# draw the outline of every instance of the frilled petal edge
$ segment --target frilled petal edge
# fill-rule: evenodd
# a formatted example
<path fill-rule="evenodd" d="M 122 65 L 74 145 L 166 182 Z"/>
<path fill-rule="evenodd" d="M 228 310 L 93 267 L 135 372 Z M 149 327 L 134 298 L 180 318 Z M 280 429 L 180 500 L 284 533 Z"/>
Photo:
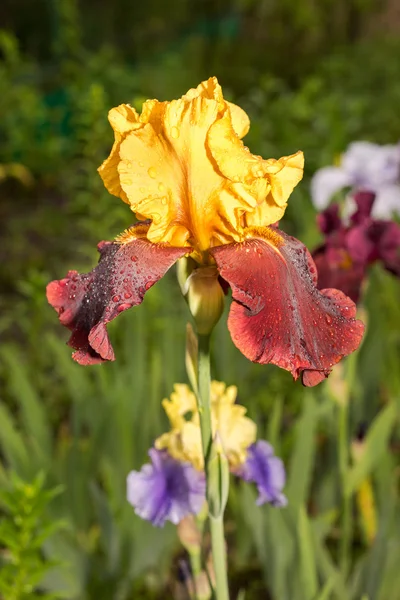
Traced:
<path fill-rule="evenodd" d="M 317 272 L 311 256 L 305 246 L 297 240 L 272 227 L 257 228 L 256 235 L 243 242 L 217 247 L 211 250 L 221 275 L 231 285 L 233 298 L 228 321 L 228 326 L 234 343 L 249 360 L 263 364 L 272 363 L 291 372 L 296 380 L 301 374 L 303 385 L 314 386 L 328 376 L 334 364 L 357 348 L 361 341 L 364 329 L 362 322 L 355 319 L 356 308 L 353 302 L 341 292 L 334 289 L 316 290 Z"/>
<path fill-rule="evenodd" d="M 90 273 L 80 274 L 76 271 L 69 271 L 66 278 L 50 282 L 47 287 L 47 298 L 49 302 L 58 313 L 61 324 L 72 331 L 68 344 L 77 351 L 73 355 L 74 360 L 83 365 L 95 364 L 109 360 L 114 360 L 114 352 L 105 326 L 126 309 L 141 304 L 146 291 L 156 283 L 176 261 L 187 252 L 188 248 L 179 248 L 150 243 L 145 239 L 134 239 L 124 244 L 113 242 L 102 242 L 97 246 L 101 256 L 98 264 Z"/>

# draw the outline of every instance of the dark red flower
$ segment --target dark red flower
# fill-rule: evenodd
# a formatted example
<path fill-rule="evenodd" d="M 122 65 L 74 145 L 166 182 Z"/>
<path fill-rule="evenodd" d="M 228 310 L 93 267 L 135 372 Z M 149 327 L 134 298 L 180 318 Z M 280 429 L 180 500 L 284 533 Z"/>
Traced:
<path fill-rule="evenodd" d="M 375 197 L 373 193 L 363 191 L 355 194 L 354 199 L 356 206 L 356 210 L 350 218 L 349 224 L 345 224 L 340 217 L 338 204 L 334 204 L 330 206 L 317 217 L 318 226 L 325 237 L 325 242 L 313 252 L 313 257 L 317 267 L 319 276 L 318 283 L 318 288 L 333 287 L 340 289 L 355 302 L 359 300 L 363 281 L 367 278 L 368 268 L 374 262 L 379 261 L 387 270 L 400 277 L 400 226 L 393 221 L 379 220 L 370 217 Z"/>

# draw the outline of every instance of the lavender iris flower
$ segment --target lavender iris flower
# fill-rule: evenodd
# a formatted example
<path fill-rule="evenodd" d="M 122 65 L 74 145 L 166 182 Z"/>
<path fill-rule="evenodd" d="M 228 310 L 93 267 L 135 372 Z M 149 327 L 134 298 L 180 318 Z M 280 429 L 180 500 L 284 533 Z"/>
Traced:
<path fill-rule="evenodd" d="M 168 519 L 175 524 L 179 523 L 187 514 L 197 514 L 201 509 L 205 500 L 205 480 L 204 473 L 198 471 L 189 463 L 175 460 L 165 451 L 160 451 L 152 448 L 149 453 L 152 464 L 145 464 L 139 472 L 135 471 L 130 472 L 127 478 L 127 498 L 129 502 L 135 509 L 136 514 L 142 518 L 151 521 L 153 525 L 162 527 Z"/>
<path fill-rule="evenodd" d="M 282 491 L 285 484 L 285 470 L 282 460 L 274 455 L 273 447 L 267 441 L 259 440 L 248 448 L 248 455 L 245 464 L 236 471 L 237 475 L 247 482 L 252 482 L 256 484 L 259 494 L 256 504 L 261 505 L 265 503 L 269 503 L 275 506 L 286 506 L 287 500 Z"/>

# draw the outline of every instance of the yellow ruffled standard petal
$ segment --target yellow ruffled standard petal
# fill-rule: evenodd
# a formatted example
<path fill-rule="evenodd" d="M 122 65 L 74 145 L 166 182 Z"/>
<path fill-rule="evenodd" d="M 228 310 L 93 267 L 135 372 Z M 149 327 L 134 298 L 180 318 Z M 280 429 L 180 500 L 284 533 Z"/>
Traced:
<path fill-rule="evenodd" d="M 293 189 L 302 178 L 304 165 L 304 157 L 302 152 L 275 160 L 271 159 L 265 160 L 258 156 L 251 154 L 238 137 L 233 135 L 229 114 L 225 114 L 223 118 L 214 123 L 208 134 L 208 142 L 211 153 L 223 175 L 235 183 L 235 190 L 238 195 L 249 202 L 249 198 L 253 198 L 256 204 L 253 210 L 244 212 L 244 225 L 261 225 L 265 226 L 274 223 L 282 217 L 285 211 L 288 199 Z"/>
<path fill-rule="evenodd" d="M 256 440 L 256 425 L 252 420 L 245 416 L 246 408 L 235 403 L 237 391 L 235 386 L 226 387 L 225 383 L 213 381 L 211 385 L 211 408 L 212 432 L 214 437 L 217 433 L 222 452 L 227 458 L 231 467 L 236 467 L 245 462 L 248 447 Z M 199 417 L 195 398 L 186 385 L 175 385 L 171 400 L 163 400 L 163 406 L 167 413 L 171 426 L 171 431 L 160 436 L 155 443 L 156 449 L 167 449 L 171 456 L 178 460 L 191 462 L 198 471 L 204 467 L 203 458 Z"/>
<path fill-rule="evenodd" d="M 197 403 L 195 395 L 186 384 L 174 384 L 174 392 L 170 395 L 170 399 L 165 398 L 162 402 L 162 405 L 166 413 L 172 428 L 175 429 L 181 429 L 185 423 L 188 416 L 191 417 L 197 410 Z"/>
<path fill-rule="evenodd" d="M 98 170 L 103 180 L 105 186 L 110 193 L 121 198 L 125 202 L 129 204 L 129 201 L 126 195 L 122 190 L 118 171 L 118 165 L 120 161 L 119 151 L 121 143 L 128 133 L 142 126 L 139 120 L 139 116 L 135 109 L 129 105 L 123 104 L 110 110 L 108 115 L 109 121 L 114 131 L 115 139 L 110 155 L 102 164 Z"/>
<path fill-rule="evenodd" d="M 115 142 L 110 156 L 99 169 L 107 189 L 129 203 L 138 218 L 152 220 L 147 235 L 148 241 L 194 248 L 194 259 L 202 261 L 202 254 L 214 246 L 242 240 L 244 227 L 254 225 L 262 219 L 264 226 L 279 219 L 283 214 L 289 194 L 301 177 L 301 155 L 265 161 L 247 151 L 240 140 L 249 130 L 249 120 L 245 112 L 237 106 L 224 100 L 221 88 L 216 78 L 210 78 L 177 100 L 171 102 L 145 101 L 140 117 L 129 105 L 123 105 L 110 111 L 110 120 L 115 132 Z"/>

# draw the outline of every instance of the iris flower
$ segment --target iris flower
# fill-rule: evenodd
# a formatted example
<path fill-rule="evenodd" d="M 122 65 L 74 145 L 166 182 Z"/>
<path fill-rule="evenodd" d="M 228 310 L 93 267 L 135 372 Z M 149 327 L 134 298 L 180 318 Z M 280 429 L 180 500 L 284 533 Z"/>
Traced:
<path fill-rule="evenodd" d="M 190 463 L 177 461 L 166 452 L 152 448 L 149 452 L 151 463 L 144 465 L 140 471 L 130 471 L 127 480 L 127 498 L 130 504 L 135 507 L 135 511 L 142 519 L 151 521 L 156 526 L 162 527 L 167 520 L 177 525 L 186 515 L 199 513 L 205 503 L 205 490 L 206 486 L 204 472 L 196 471 Z"/>
<path fill-rule="evenodd" d="M 356 209 L 346 223 L 340 216 L 340 209 L 338 204 L 332 204 L 317 217 L 319 227 L 325 238 L 323 243 L 313 253 L 313 257 L 318 270 L 319 278 L 318 285 L 325 287 L 333 286 L 341 290 L 355 302 L 359 300 L 363 281 L 367 278 L 369 265 L 379 261 L 386 270 L 400 277 L 400 225 L 392 221 L 375 219 L 371 216 L 376 199 L 375 194 L 367 192 L 357 192 L 354 197 Z"/>
<path fill-rule="evenodd" d="M 347 187 L 352 188 L 353 192 L 362 191 L 368 191 L 374 193 L 376 197 L 373 207 L 372 216 L 376 218 L 387 219 L 392 217 L 394 212 L 400 215 L 400 143 L 396 145 L 380 145 L 363 141 L 351 143 L 343 154 L 339 166 L 328 166 L 316 171 L 311 183 L 311 194 L 313 203 L 318 210 L 324 210 L 328 205 L 333 195 Z M 349 205 L 353 203 L 350 195 L 347 200 Z"/>
<path fill-rule="evenodd" d="M 218 431 L 218 444 L 226 457 L 231 467 L 239 466 L 245 461 L 248 447 L 256 440 L 256 424 L 246 416 L 246 408 L 236 403 L 237 389 L 235 385 L 227 387 L 223 382 L 211 381 L 211 410 L 212 432 L 214 439 Z M 176 384 L 170 399 L 164 399 L 162 403 L 168 417 L 172 429 L 158 438 L 155 443 L 156 449 L 167 449 L 170 454 L 178 460 L 190 462 L 196 469 L 200 470 L 204 468 L 204 461 L 202 447 L 199 416 L 196 397 L 186 384 Z"/>
<path fill-rule="evenodd" d="M 98 170 L 108 191 L 127 203 L 140 221 L 111 242 L 101 242 L 98 247 L 100 254 L 99 264 L 87 275 L 70 271 L 64 279 L 50 283 L 47 290 L 48 300 L 58 313 L 60 322 L 72 331 L 68 344 L 76 350 L 72 357 L 81 364 L 87 365 L 114 359 L 114 352 L 105 326 L 123 311 L 141 303 L 145 294 L 180 258 L 191 257 L 194 266 L 190 283 L 202 281 L 211 296 L 222 284 L 231 288 L 233 298 L 228 323 L 233 342 L 246 357 L 261 364 L 272 363 L 290 371 L 295 378 L 301 376 L 304 385 L 315 385 L 327 376 L 335 363 L 358 347 L 363 333 L 363 324 L 355 320 L 355 306 L 343 293 L 331 289 L 318 292 L 316 268 L 305 246 L 273 225 L 283 216 L 289 196 L 303 174 L 303 156 L 301 152 L 275 160 L 253 155 L 242 141 L 249 128 L 249 119 L 244 111 L 225 100 L 216 78 L 210 78 L 178 100 L 163 103 L 153 99 L 145 102 L 140 115 L 128 104 L 110 110 L 109 119 L 116 135 L 111 153 Z"/>
<path fill-rule="evenodd" d="M 169 399 L 163 399 L 163 406 L 171 424 L 171 430 L 157 438 L 154 447 L 149 452 L 151 464 L 145 464 L 140 471 L 132 471 L 127 478 L 127 499 L 140 517 L 151 522 L 156 526 L 163 526 L 167 520 L 176 524 L 188 514 L 198 514 L 205 503 L 205 478 L 198 408 L 195 395 L 186 384 L 175 384 L 174 390 Z M 235 402 L 237 394 L 236 386 L 226 386 L 224 382 L 211 381 L 211 392 L 212 430 L 217 449 L 227 460 L 231 472 L 245 481 L 256 484 L 259 494 L 256 505 L 269 503 L 275 506 L 286 506 L 286 498 L 282 492 L 286 479 L 284 466 L 282 460 L 275 456 L 271 445 L 263 440 L 256 441 L 256 424 L 245 415 L 246 409 Z"/>

